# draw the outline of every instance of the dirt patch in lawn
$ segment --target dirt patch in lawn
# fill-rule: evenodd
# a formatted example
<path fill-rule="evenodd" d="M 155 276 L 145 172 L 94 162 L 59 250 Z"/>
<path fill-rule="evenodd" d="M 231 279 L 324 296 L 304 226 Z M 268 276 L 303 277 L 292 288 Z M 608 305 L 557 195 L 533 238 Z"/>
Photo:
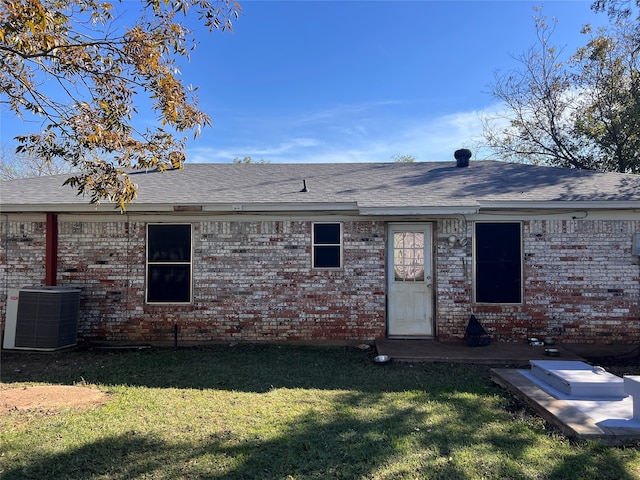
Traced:
<path fill-rule="evenodd" d="M 51 386 L 30 386 L 0 390 L 0 415 L 5 415 L 12 411 L 17 411 L 37 409 L 42 409 L 52 411 L 58 411 L 68 408 L 88 408 L 92 406 L 100 406 L 107 402 L 109 397 L 106 393 L 94 388 L 79 386 L 67 386 L 53 385 Z"/>

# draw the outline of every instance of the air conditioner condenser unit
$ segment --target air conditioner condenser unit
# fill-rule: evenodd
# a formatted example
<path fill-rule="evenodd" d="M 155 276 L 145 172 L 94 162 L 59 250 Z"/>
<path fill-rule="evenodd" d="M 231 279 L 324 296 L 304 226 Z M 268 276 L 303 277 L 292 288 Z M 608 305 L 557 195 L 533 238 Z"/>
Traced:
<path fill-rule="evenodd" d="M 12 289 L 8 291 L 3 348 L 12 349 L 52 351 L 77 345 L 77 331 L 80 297 L 81 290 L 67 287 L 39 287 L 24 287 L 20 289 Z"/>

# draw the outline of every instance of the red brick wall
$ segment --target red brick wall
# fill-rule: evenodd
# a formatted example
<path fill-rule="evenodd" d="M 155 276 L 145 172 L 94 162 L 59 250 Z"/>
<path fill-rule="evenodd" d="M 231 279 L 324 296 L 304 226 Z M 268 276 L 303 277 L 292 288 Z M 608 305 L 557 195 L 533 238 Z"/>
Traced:
<path fill-rule="evenodd" d="M 82 287 L 80 337 L 91 341 L 172 342 L 174 325 L 178 326 L 179 342 L 240 341 L 368 341 L 385 336 L 384 222 L 344 222 L 344 269 L 339 271 L 312 270 L 310 249 L 311 223 L 292 221 L 260 221 L 250 222 L 204 221 L 194 222 L 194 301 L 192 305 L 145 305 L 144 298 L 145 259 L 145 223 L 132 221 L 78 222 L 64 220 L 59 222 L 58 285 Z M 8 254 L 11 277 L 8 281 L 10 287 L 41 284 L 44 278 L 44 232 L 40 224 L 18 222 L 11 228 L 37 230 L 38 234 L 12 241 Z"/>
<path fill-rule="evenodd" d="M 310 268 L 310 222 L 285 220 L 253 221 L 194 221 L 194 304 L 186 306 L 153 306 L 144 304 L 145 222 L 120 219 L 89 222 L 62 215 L 59 224 L 58 285 L 82 287 L 80 337 L 90 340 L 133 342 L 173 342 L 173 325 L 179 325 L 179 342 L 244 341 L 368 341 L 385 336 L 385 222 L 351 221 L 344 222 L 344 271 L 315 271 Z M 564 342 L 617 342 L 632 343 L 640 341 L 640 259 L 631 252 L 633 234 L 640 231 L 640 222 L 620 220 L 528 220 L 523 223 L 524 281 L 525 302 L 521 305 L 472 305 L 473 247 L 473 223 L 452 219 L 435 222 L 434 264 L 436 335 L 443 341 L 461 341 L 471 312 L 498 341 L 524 341 L 527 337 L 550 335 Z M 45 283 L 45 225 L 43 216 L 31 219 L 5 219 L 0 225 L 0 309 L 3 323 L 7 288 Z M 450 248 L 446 239 L 452 233 L 469 240 L 467 246 Z"/>
<path fill-rule="evenodd" d="M 0 223 L 0 283 L 2 303 L 2 321 L 4 321 L 4 303 L 6 295 L 6 288 L 11 288 L 33 284 L 44 285 L 45 279 L 45 268 L 46 224 L 44 214 L 25 221 L 13 222 L 5 220 Z"/>

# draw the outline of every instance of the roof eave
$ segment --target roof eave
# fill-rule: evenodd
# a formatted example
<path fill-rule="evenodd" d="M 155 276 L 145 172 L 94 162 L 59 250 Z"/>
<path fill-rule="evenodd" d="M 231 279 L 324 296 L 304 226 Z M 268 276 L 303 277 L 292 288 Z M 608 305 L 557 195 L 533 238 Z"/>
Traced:
<path fill-rule="evenodd" d="M 364 216 L 393 216 L 440 215 L 469 215 L 478 213 L 478 207 L 476 206 L 416 206 L 404 206 L 402 207 L 361 207 L 358 212 Z"/>
<path fill-rule="evenodd" d="M 357 202 L 331 203 L 316 202 L 304 203 L 252 203 L 238 202 L 236 203 L 212 204 L 187 204 L 183 203 L 171 204 L 159 204 L 131 203 L 126 206 L 126 213 L 131 213 L 206 212 L 226 214 L 227 213 L 235 213 L 304 212 L 358 212 Z M 6 204 L 0 206 L 0 214 L 9 213 L 40 213 L 47 212 L 70 213 L 121 213 L 114 203 L 89 204 L 79 203 L 77 204 Z"/>
<path fill-rule="evenodd" d="M 88 204 L 6 204 L 0 205 L 0 214 L 15 213 L 42 213 L 46 212 L 67 213 L 121 213 L 114 204 L 101 204 L 99 205 L 87 203 Z"/>
<path fill-rule="evenodd" d="M 348 212 L 358 212 L 357 202 L 309 202 L 301 203 L 297 202 L 275 203 L 257 203 L 235 202 L 234 203 L 216 204 L 202 205 L 202 210 L 208 212 L 231 213 L 245 212 L 249 213 L 276 212 L 312 212 L 325 211 Z"/>
<path fill-rule="evenodd" d="M 471 205 L 445 206 L 369 206 L 359 207 L 357 202 L 259 203 L 189 204 L 156 204 L 134 203 L 127 205 L 126 213 L 155 213 L 204 212 L 225 214 L 232 213 L 332 212 L 355 213 L 366 216 L 471 215 L 490 210 L 514 211 L 519 210 L 625 210 L 640 211 L 640 201 L 628 201 L 605 200 L 601 201 L 492 201 Z M 93 204 L 89 203 L 66 203 L 64 204 L 5 204 L 0 206 L 0 214 L 15 213 L 40 213 L 47 212 L 68 213 L 121 214 L 120 210 L 112 203 Z"/>
<path fill-rule="evenodd" d="M 596 201 L 588 200 L 584 201 L 580 200 L 557 200 L 555 201 L 488 201 L 490 202 L 481 201 L 479 210 L 525 210 L 529 209 L 534 210 L 542 210 L 546 209 L 553 210 L 573 210 L 578 209 L 585 210 L 635 210 L 640 209 L 640 201 L 618 200 L 602 200 Z"/>

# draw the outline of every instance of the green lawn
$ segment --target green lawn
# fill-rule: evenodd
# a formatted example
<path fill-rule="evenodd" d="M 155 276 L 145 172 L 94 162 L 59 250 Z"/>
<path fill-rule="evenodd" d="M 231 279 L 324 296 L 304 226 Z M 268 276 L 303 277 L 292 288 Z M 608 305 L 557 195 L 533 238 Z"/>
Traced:
<path fill-rule="evenodd" d="M 617 479 L 640 478 L 640 451 L 635 447 L 604 447 L 596 443 L 567 440 L 489 381 L 489 367 L 474 365 L 392 363 L 381 367 L 372 363 L 368 352 L 346 347 L 325 348 L 241 345 L 234 347 L 126 352 L 76 352 L 47 355 L 4 354 L 2 369 L 3 388 L 29 383 L 52 384 L 87 383 L 112 395 L 106 405 L 85 410 L 13 412 L 0 418 L 0 478 L 5 479 L 309 479 L 313 478 L 378 479 Z"/>

